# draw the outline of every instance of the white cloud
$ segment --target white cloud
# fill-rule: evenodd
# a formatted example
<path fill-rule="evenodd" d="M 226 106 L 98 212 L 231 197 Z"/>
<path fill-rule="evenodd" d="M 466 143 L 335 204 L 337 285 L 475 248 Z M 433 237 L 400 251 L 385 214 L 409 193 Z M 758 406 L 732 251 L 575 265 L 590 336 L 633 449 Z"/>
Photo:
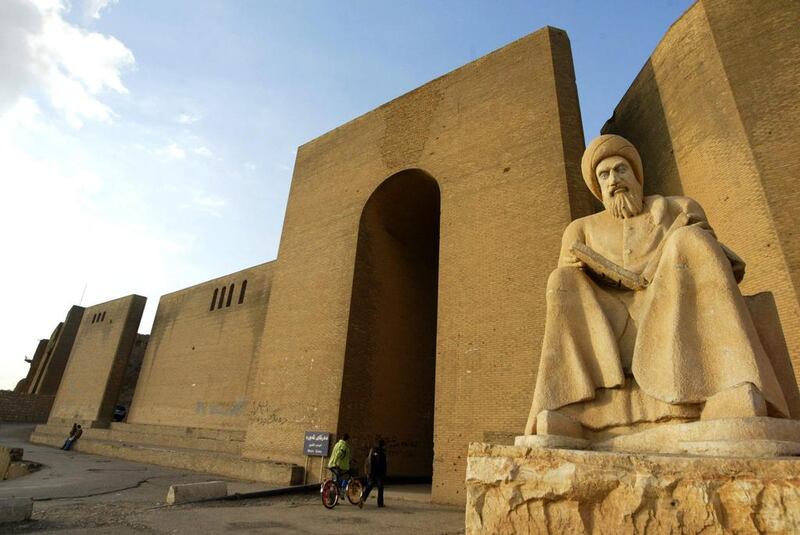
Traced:
<path fill-rule="evenodd" d="M 149 309 L 154 310 L 158 296 L 175 288 L 168 278 L 176 273 L 191 273 L 192 266 L 188 259 L 197 237 L 158 225 L 147 212 L 148 200 L 134 182 L 128 187 L 120 188 L 126 181 L 123 175 L 108 175 L 81 151 L 75 135 L 65 135 L 50 125 L 32 100 L 22 98 L 0 118 L 0 171 L 6 201 L 0 211 L 0 228 L 14 230 L 3 233 L 3 250 L 14 260 L 0 264 L 0 278 L 17 282 L 6 287 L 4 297 L 16 306 L 0 309 L 0 322 L 14 336 L 8 336 L 0 360 L 0 388 L 11 388 L 29 369 L 21 358 L 31 355 L 39 338 L 46 337 L 72 304 L 78 304 L 85 281 L 88 288 L 83 304 L 92 304 L 135 292 L 152 297 Z M 38 156 L 26 151 L 25 146 L 30 140 L 49 149 Z M 134 219 L 122 215 L 132 205 L 140 217 Z M 140 333 L 149 329 L 149 322 L 143 321 Z"/>
<path fill-rule="evenodd" d="M 84 17 L 86 18 L 99 19 L 101 11 L 109 6 L 109 5 L 118 3 L 118 0 L 84 0 Z"/>
<path fill-rule="evenodd" d="M 160 149 L 154 151 L 157 155 L 169 158 L 176 159 L 180 160 L 185 158 L 186 154 L 185 150 L 179 147 L 176 143 L 171 143 L 166 146 Z"/>
<path fill-rule="evenodd" d="M 0 115 L 12 107 L 21 98 L 39 94 L 73 126 L 79 129 L 84 120 L 111 121 L 115 114 L 99 97 L 105 92 L 127 93 L 127 89 L 122 82 L 121 73 L 135 64 L 133 53 L 122 43 L 114 37 L 86 30 L 65 20 L 64 16 L 70 8 L 66 0 L 1 0 L 0 5 L 0 63 L 3 67 L 3 74 L 0 78 Z M 100 0 L 97 13 L 109 3 Z"/>
<path fill-rule="evenodd" d="M 175 120 L 177 123 L 188 125 L 193 124 L 201 120 L 202 116 L 199 114 L 195 114 L 185 113 L 176 117 Z"/>
<path fill-rule="evenodd" d="M 257 168 L 257 167 L 254 163 L 248 162 L 244 164 L 245 169 L 251 172 L 255 171 Z"/>
<path fill-rule="evenodd" d="M 48 335 L 70 305 L 78 301 L 83 282 L 90 279 L 107 293 L 120 295 L 130 291 L 113 286 L 123 280 L 159 281 L 168 255 L 174 255 L 162 241 L 167 240 L 159 229 L 135 227 L 126 222 L 109 220 L 100 199 L 109 197 L 109 189 L 93 165 L 72 134 L 64 136 L 54 118 L 63 118 L 74 127 L 80 127 L 86 120 L 109 122 L 116 114 L 101 98 L 106 92 L 127 93 L 121 74 L 135 62 L 132 52 L 116 38 L 87 30 L 64 19 L 71 6 L 67 0 L 0 0 L 0 176 L 3 182 L 5 204 L 0 212 L 0 227 L 14 230 L 3 235 L 3 249 L 16 261 L 0 264 L 0 278 L 20 282 L 6 289 L 6 297 L 17 304 L 14 309 L 0 310 L 0 322 L 13 332 L 0 359 L 0 388 L 11 387 L 28 369 L 21 357 L 32 352 L 37 339 Z M 144 270 L 131 269 L 130 252 L 132 247 L 156 258 L 146 260 Z M 97 6 L 97 15 L 107 2 Z M 129 198 L 119 204 L 124 209 Z M 30 292 L 34 284 L 38 292 Z"/>
<path fill-rule="evenodd" d="M 178 160 L 182 160 L 186 158 L 188 150 L 183 148 L 175 142 L 171 142 L 163 147 L 154 150 L 153 153 L 158 156 Z M 213 152 L 206 146 L 200 146 L 190 150 L 191 154 L 207 159 L 210 159 L 215 157 Z"/>
<path fill-rule="evenodd" d="M 42 126 L 38 119 L 41 115 L 41 110 L 34 100 L 26 97 L 22 97 L 4 114 L 0 115 L 0 128 L 10 131 L 12 128 L 23 127 L 29 129 L 36 129 Z"/>
<path fill-rule="evenodd" d="M 201 146 L 201 147 L 196 148 L 192 151 L 198 155 L 205 158 L 211 158 L 214 156 L 212 151 L 206 147 L 205 146 Z"/>
<path fill-rule="evenodd" d="M 195 191 L 191 198 L 191 205 L 195 208 L 216 217 L 222 217 L 222 209 L 227 205 L 227 201 L 223 198 L 203 191 Z"/>

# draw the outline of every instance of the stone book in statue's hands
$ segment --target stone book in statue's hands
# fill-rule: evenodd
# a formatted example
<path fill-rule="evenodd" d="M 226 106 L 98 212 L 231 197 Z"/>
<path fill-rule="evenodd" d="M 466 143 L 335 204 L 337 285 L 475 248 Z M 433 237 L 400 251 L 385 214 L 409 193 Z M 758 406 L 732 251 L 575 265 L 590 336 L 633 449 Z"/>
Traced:
<path fill-rule="evenodd" d="M 609 260 L 598 253 L 584 243 L 576 241 L 571 246 L 571 253 L 582 262 L 595 274 L 600 277 L 602 281 L 612 286 L 623 287 L 632 290 L 639 290 L 645 288 L 648 284 L 646 280 L 640 275 L 624 268 Z"/>

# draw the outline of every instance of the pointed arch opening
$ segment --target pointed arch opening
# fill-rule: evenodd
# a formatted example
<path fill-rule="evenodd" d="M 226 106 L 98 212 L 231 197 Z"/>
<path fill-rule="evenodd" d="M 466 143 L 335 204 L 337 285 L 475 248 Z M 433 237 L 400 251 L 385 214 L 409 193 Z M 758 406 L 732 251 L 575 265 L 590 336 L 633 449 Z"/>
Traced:
<path fill-rule="evenodd" d="M 440 192 L 436 179 L 421 170 L 413 169 L 400 172 L 386 179 L 373 193 L 365 205 L 360 220 L 345 355 L 338 427 L 338 432 L 351 434 L 354 462 L 362 463 L 370 447 L 380 438 L 386 440 L 390 463 L 390 476 L 430 480 L 432 475 L 439 248 Z"/>

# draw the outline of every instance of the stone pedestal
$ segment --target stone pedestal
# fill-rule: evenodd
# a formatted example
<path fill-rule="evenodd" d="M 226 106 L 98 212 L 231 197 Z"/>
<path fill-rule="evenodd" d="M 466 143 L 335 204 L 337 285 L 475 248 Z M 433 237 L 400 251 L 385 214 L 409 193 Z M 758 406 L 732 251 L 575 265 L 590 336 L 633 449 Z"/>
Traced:
<path fill-rule="evenodd" d="M 716 534 L 739 533 L 800 533 L 800 459 L 790 457 L 769 459 L 620 453 L 534 448 L 473 443 L 468 450 L 466 532 L 499 534 L 566 533 L 699 533 Z"/>

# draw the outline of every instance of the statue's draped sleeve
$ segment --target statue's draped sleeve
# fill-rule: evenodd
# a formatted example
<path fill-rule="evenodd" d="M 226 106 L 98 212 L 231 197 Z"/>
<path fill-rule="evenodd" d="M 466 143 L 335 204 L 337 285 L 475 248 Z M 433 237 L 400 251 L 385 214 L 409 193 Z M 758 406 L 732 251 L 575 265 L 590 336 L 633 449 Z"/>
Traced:
<path fill-rule="evenodd" d="M 696 226 L 707 231 L 716 239 L 716 235 L 708 220 L 704 211 L 697 201 L 687 197 L 671 197 L 670 200 L 682 211 L 689 217 L 689 225 Z M 730 262 L 735 281 L 739 283 L 743 280 L 746 266 L 745 262 L 734 251 L 719 241 L 719 243 L 724 253 Z"/>
<path fill-rule="evenodd" d="M 572 245 L 577 241 L 581 243 L 585 243 L 584 231 L 582 221 L 576 220 L 568 225 L 562 237 L 561 250 L 558 265 L 558 267 L 576 267 L 581 268 L 585 266 L 571 251 Z"/>
<path fill-rule="evenodd" d="M 676 207 L 687 215 L 689 220 L 689 225 L 693 225 L 703 229 L 710 233 L 714 237 L 716 238 L 716 234 L 711 226 L 703 209 L 695 200 L 687 197 L 670 197 L 671 205 Z"/>

